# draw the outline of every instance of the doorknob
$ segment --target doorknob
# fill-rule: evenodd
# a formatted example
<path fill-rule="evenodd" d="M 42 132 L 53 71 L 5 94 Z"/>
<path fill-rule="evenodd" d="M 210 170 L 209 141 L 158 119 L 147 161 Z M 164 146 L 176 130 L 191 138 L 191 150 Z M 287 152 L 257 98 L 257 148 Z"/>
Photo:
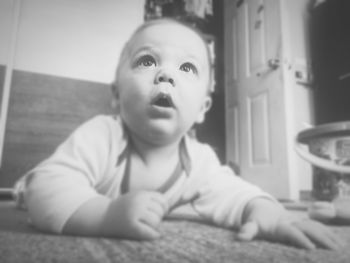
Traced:
<path fill-rule="evenodd" d="M 278 59 L 269 59 L 267 62 L 267 67 L 265 66 L 264 68 L 257 72 L 257 76 L 259 77 L 277 69 L 280 67 L 280 60 Z"/>
<path fill-rule="evenodd" d="M 268 67 L 272 70 L 276 70 L 280 65 L 280 60 L 278 59 L 269 59 L 267 65 L 268 63 Z"/>

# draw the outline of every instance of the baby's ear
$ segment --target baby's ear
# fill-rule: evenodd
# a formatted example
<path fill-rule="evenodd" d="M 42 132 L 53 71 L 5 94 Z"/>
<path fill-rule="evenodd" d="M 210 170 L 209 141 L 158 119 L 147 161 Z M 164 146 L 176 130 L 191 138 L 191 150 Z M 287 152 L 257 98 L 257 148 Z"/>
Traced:
<path fill-rule="evenodd" d="M 111 101 L 111 105 L 112 109 L 117 110 L 115 111 L 119 112 L 119 92 L 118 88 L 117 83 L 113 82 L 111 85 L 111 89 L 113 96 Z"/>
<path fill-rule="evenodd" d="M 212 104 L 212 99 L 209 95 L 207 96 L 206 96 L 203 103 L 200 111 L 197 118 L 196 123 L 198 124 L 203 123 L 205 119 L 205 115 L 207 111 L 211 108 Z"/>

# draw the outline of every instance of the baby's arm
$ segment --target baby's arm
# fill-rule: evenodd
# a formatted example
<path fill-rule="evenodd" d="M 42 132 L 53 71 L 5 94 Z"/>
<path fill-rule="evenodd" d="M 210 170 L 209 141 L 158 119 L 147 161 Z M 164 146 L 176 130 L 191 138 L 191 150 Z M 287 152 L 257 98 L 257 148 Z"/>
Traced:
<path fill-rule="evenodd" d="M 168 210 L 167 203 L 163 195 L 157 192 L 143 191 L 138 192 L 131 192 L 121 196 L 113 200 L 103 196 L 96 197 L 88 201 L 84 204 L 72 215 L 64 226 L 63 233 L 68 234 L 94 236 L 112 236 L 120 238 L 137 239 L 154 239 L 160 236 L 158 228 L 165 214 Z"/>
<path fill-rule="evenodd" d="M 262 198 L 256 198 L 248 203 L 244 211 L 242 225 L 237 236 L 241 240 L 249 241 L 255 238 L 262 238 L 277 242 L 281 242 L 290 244 L 307 249 L 312 249 L 319 247 L 330 249 L 338 249 L 342 246 L 342 242 L 330 230 L 320 223 L 306 218 L 304 219 L 299 219 L 290 214 L 280 205 L 268 199 Z"/>
<path fill-rule="evenodd" d="M 255 238 L 260 238 L 278 242 L 288 243 L 299 247 L 311 249 L 317 247 L 336 249 L 342 245 L 338 238 L 327 228 L 318 222 L 308 219 L 301 219 L 295 218 L 285 210 L 283 206 L 277 202 L 274 198 L 257 187 L 245 181 L 241 178 L 235 175 L 232 170 L 225 166 L 221 166 L 215 154 L 210 148 L 201 146 L 197 144 L 193 146 L 200 148 L 196 150 L 197 155 L 195 161 L 197 161 L 194 166 L 200 176 L 197 184 L 193 183 L 192 188 L 199 193 L 199 197 L 193 201 L 193 208 L 202 217 L 220 226 L 238 229 L 238 233 L 237 237 L 241 240 L 251 240 Z"/>
<path fill-rule="evenodd" d="M 109 117 L 101 116 L 88 121 L 72 133 L 58 148 L 55 153 L 28 173 L 21 181 L 18 193 L 18 200 L 22 200 L 21 204 L 28 209 L 28 214 L 33 225 L 40 230 L 47 232 L 94 236 L 110 236 L 143 239 L 154 238 L 158 236 L 157 228 L 167 208 L 163 196 L 158 193 L 150 192 L 143 192 L 126 194 L 114 199 L 107 196 L 106 191 L 107 183 L 111 184 L 111 176 L 115 176 L 115 160 L 123 146 L 123 134 L 120 123 Z"/>

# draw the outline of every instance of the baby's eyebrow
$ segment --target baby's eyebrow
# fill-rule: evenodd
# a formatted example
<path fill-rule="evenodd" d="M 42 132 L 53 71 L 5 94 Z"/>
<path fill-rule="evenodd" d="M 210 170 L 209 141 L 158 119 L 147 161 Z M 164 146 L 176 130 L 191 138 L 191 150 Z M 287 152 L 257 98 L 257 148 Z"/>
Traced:
<path fill-rule="evenodd" d="M 147 52 L 152 52 L 152 53 L 156 52 L 156 49 L 154 47 L 150 46 L 143 46 L 139 48 L 134 52 L 134 55 L 136 55 L 140 53 Z"/>
<path fill-rule="evenodd" d="M 190 54 L 185 54 L 184 58 L 185 56 L 188 60 L 189 58 L 191 63 L 191 61 L 194 62 L 200 62 L 201 58 L 200 57 L 189 53 Z"/>

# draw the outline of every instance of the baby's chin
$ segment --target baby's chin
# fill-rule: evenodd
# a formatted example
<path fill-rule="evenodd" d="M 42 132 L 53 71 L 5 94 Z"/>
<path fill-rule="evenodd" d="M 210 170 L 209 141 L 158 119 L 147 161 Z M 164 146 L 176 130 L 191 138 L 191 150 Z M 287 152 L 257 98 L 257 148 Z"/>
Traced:
<path fill-rule="evenodd" d="M 140 129 L 134 130 L 133 133 L 135 134 L 146 142 L 153 145 L 159 145 L 159 146 L 163 145 L 172 144 L 179 141 L 187 132 L 188 129 L 182 128 L 176 123 L 172 120 L 166 119 L 157 119 L 149 122 L 146 127 L 144 126 L 142 130 Z"/>

